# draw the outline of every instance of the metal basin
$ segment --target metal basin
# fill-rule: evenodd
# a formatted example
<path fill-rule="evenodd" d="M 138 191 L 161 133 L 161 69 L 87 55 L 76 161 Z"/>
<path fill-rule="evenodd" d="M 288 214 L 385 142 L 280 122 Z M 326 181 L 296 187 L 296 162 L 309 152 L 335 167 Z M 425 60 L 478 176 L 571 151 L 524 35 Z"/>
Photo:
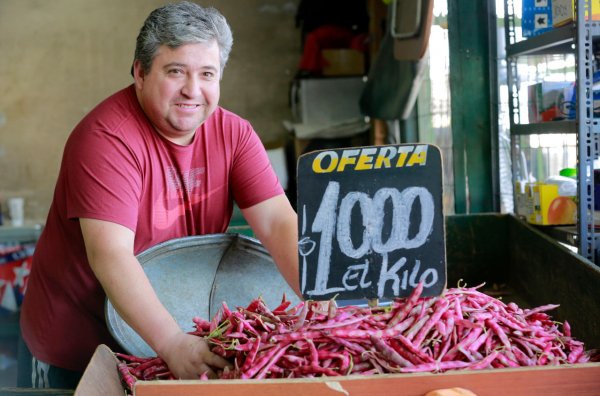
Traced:
<path fill-rule="evenodd" d="M 267 251 L 256 239 L 240 234 L 211 234 L 170 240 L 155 246 L 141 253 L 137 257 L 163 305 L 173 316 L 184 331 L 191 331 L 193 327 L 192 317 L 199 316 L 209 321 L 221 307 L 224 301 L 232 309 L 239 306 L 247 306 L 252 299 L 261 295 L 269 307 L 275 308 L 281 301 L 284 292 L 294 305 L 300 301 L 281 275 Z M 107 298 L 105 309 L 108 328 L 113 336 L 128 353 L 138 356 L 155 356 L 156 354 L 150 347 L 119 315 Z"/>

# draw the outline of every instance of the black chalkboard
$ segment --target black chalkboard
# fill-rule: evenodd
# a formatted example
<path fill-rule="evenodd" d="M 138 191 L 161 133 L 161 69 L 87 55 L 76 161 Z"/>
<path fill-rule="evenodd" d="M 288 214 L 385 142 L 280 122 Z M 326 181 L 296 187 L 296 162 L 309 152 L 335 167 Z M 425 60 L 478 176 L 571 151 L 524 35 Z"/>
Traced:
<path fill-rule="evenodd" d="M 298 161 L 298 197 L 297 204 L 298 216 L 300 288 L 305 299 L 324 300 L 335 298 L 339 300 L 388 298 L 408 296 L 421 280 L 424 285 L 423 296 L 440 295 L 446 285 L 445 232 L 442 199 L 442 167 L 440 150 L 435 146 L 426 144 L 396 145 L 358 147 L 310 152 L 301 156 Z"/>

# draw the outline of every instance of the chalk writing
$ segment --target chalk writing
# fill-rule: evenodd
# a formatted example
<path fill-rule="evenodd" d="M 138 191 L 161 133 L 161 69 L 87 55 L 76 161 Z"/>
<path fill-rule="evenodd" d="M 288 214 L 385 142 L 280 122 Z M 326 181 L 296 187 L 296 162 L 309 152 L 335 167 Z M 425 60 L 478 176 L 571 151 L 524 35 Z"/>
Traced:
<path fill-rule="evenodd" d="M 327 186 L 311 227 L 312 232 L 320 233 L 315 285 L 313 290 L 307 291 L 308 295 L 322 295 L 340 291 L 357 289 L 358 285 L 348 282 L 358 278 L 357 270 L 364 272 L 360 282 L 361 287 L 369 287 L 371 283 L 364 280 L 368 269 L 368 261 L 361 265 L 350 265 L 342 279 L 343 286 L 328 287 L 332 248 L 334 236 L 342 253 L 349 258 L 361 259 L 372 251 L 382 254 L 383 260 L 378 286 L 378 296 L 382 298 L 386 282 L 392 279 L 394 291 L 399 288 L 400 278 L 397 274 L 407 259 L 401 259 L 388 270 L 387 265 L 387 253 L 400 249 L 414 249 L 423 246 L 432 230 L 434 209 L 433 198 L 424 187 L 409 187 L 401 192 L 394 188 L 383 188 L 378 190 L 372 199 L 365 193 L 354 191 L 348 192 L 341 201 L 337 215 L 336 210 L 339 199 L 340 183 L 332 181 Z M 362 236 L 360 245 L 355 247 L 350 234 L 353 227 L 351 213 L 357 204 L 360 209 L 362 224 Z M 417 234 L 409 238 L 410 219 L 414 201 L 420 199 L 420 222 Z M 387 200 L 392 202 L 392 232 L 384 243 L 383 239 L 384 207 Z M 419 279 L 431 278 L 435 284 L 437 277 L 436 269 L 428 269 Z M 303 208 L 302 230 L 306 227 L 306 208 Z M 306 279 L 302 279 L 302 292 L 305 292 Z M 306 245 L 307 239 L 301 238 L 302 245 Z M 413 273 L 419 270 L 418 263 L 413 269 Z M 301 276 L 306 277 L 304 269 Z M 303 258 L 309 255 L 303 253 Z"/>

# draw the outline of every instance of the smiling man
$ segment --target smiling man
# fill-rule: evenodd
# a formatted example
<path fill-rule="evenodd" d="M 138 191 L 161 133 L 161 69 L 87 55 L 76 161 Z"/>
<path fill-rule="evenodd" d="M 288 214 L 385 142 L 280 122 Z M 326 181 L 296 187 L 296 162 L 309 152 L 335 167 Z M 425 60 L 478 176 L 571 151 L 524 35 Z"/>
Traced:
<path fill-rule="evenodd" d="M 135 61 L 134 68 L 136 94 L 142 108 L 153 124 L 157 132 L 167 139 L 182 145 L 186 145 L 190 143 L 198 127 L 215 111 L 219 99 L 221 70 L 218 44 L 214 41 L 203 43 L 187 44 L 174 48 L 164 46 L 159 49 L 155 55 L 151 69 L 146 73 L 140 61 Z"/>
<path fill-rule="evenodd" d="M 107 295 L 119 313 L 167 363 L 171 371 L 180 378 L 196 378 L 203 373 L 211 374 L 227 365 L 225 360 L 211 353 L 202 339 L 183 332 L 158 299 L 135 256 L 143 250 L 173 238 L 224 232 L 228 226 L 235 201 L 255 233 L 268 250 L 289 285 L 298 292 L 297 247 L 297 218 L 269 162 L 263 146 L 251 125 L 245 120 L 219 106 L 220 83 L 232 44 L 231 31 L 224 17 L 214 9 L 201 7 L 189 1 L 158 8 L 149 15 L 138 35 L 132 71 L 134 83 L 104 100 L 75 127 L 66 144 L 53 200 L 44 230 L 37 245 L 28 286 L 21 312 L 22 348 L 19 371 L 19 386 L 74 388 L 97 346 L 103 343 L 116 350 L 120 349 L 107 328 L 104 315 L 104 302 Z"/>

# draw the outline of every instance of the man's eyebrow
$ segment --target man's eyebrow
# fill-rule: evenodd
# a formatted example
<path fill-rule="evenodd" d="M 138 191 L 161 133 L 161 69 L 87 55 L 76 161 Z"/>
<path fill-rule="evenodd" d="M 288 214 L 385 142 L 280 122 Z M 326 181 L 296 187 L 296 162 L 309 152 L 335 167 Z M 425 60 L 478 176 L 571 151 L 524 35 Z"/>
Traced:
<path fill-rule="evenodd" d="M 167 69 L 173 67 L 178 67 L 185 68 L 189 65 L 183 63 L 175 62 L 170 62 L 172 63 L 165 64 L 163 67 L 163 69 Z M 216 71 L 219 69 L 217 67 L 210 65 L 205 65 L 207 66 L 202 66 L 201 69 L 208 70 L 206 69 Z"/>
<path fill-rule="evenodd" d="M 163 66 L 163 68 L 168 69 L 166 68 L 175 67 L 186 67 L 186 64 L 176 62 L 172 62 Z"/>

